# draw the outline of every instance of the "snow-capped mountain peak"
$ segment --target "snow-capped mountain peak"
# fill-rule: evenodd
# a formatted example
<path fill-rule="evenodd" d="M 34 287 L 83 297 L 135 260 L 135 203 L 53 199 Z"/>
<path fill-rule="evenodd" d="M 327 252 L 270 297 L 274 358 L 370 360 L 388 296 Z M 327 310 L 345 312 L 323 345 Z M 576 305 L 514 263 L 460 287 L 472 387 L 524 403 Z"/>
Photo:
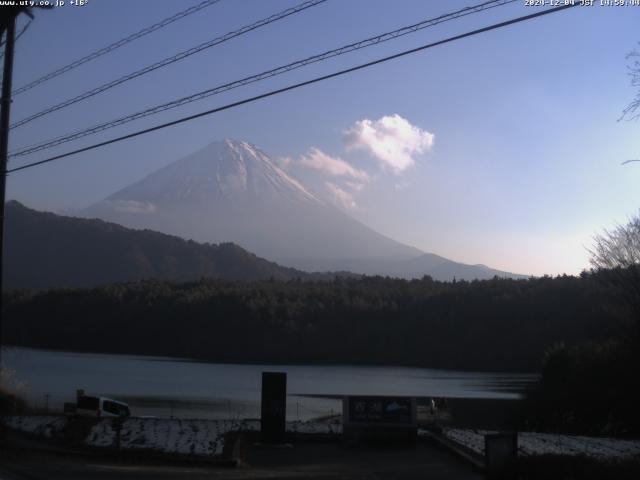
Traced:
<path fill-rule="evenodd" d="M 246 201 L 249 197 L 253 200 L 273 200 L 278 198 L 290 202 L 301 202 L 319 204 L 325 203 L 309 190 L 279 167 L 263 152 L 255 146 L 244 141 L 226 139 L 221 142 L 215 142 L 149 175 L 140 181 L 110 196 L 106 201 L 115 205 L 115 208 L 131 205 L 131 202 L 145 202 L 156 207 L 173 203 L 177 201 L 188 201 L 200 204 L 219 201 L 221 197 L 231 200 Z"/>
<path fill-rule="evenodd" d="M 321 199 L 288 174 L 281 168 L 267 155 L 257 147 L 247 142 L 229 139 L 225 139 L 223 143 L 231 152 L 236 161 L 243 165 L 239 169 L 244 170 L 245 178 L 244 184 L 246 189 L 259 189 L 261 181 L 266 179 L 272 187 L 285 196 L 293 196 L 303 200 L 318 203 L 324 203 Z M 250 176 L 252 183 L 247 184 Z"/>
<path fill-rule="evenodd" d="M 369 274 L 381 274 L 413 278 L 428 274 L 439 279 L 490 278 L 494 275 L 513 275 L 484 267 L 460 264 L 400 243 L 376 232 L 318 197 L 280 167 L 265 153 L 253 144 L 243 141 L 227 139 L 211 144 L 162 168 L 83 211 L 81 216 L 96 217 L 130 227 L 150 229 L 202 242 L 233 242 L 258 255 L 285 265 L 312 271 L 341 270 Z"/>
<path fill-rule="evenodd" d="M 146 228 L 204 242 L 234 242 L 263 257 L 274 260 L 318 258 L 406 258 L 419 256 L 422 252 L 389 239 L 368 228 L 324 201 L 277 165 L 268 155 L 254 145 L 245 141 L 226 139 L 211 144 L 172 163 L 106 198 L 84 211 L 82 215 L 101 218 L 135 228 Z"/>

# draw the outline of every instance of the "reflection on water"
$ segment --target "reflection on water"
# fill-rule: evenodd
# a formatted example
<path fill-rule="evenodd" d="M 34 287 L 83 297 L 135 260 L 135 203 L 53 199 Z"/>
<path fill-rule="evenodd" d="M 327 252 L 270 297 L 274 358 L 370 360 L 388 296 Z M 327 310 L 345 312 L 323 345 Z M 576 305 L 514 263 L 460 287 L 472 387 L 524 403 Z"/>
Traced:
<path fill-rule="evenodd" d="M 307 419 L 341 412 L 340 396 L 349 394 L 368 395 L 399 395 L 424 397 L 489 398 L 518 399 L 522 389 L 537 379 L 536 375 L 449 371 L 431 369 L 399 367 L 216 364 L 197 362 L 186 359 L 123 355 L 66 352 L 7 347 L 3 349 L 3 365 L 15 371 L 16 378 L 26 382 L 26 396 L 31 403 L 39 407 L 58 408 L 66 401 L 73 401 L 76 389 L 82 388 L 89 394 L 102 395 L 126 401 L 131 404 L 133 414 L 163 417 L 200 418 L 259 418 L 261 374 L 264 370 L 287 372 L 287 390 L 289 394 L 287 406 L 288 420 Z"/>

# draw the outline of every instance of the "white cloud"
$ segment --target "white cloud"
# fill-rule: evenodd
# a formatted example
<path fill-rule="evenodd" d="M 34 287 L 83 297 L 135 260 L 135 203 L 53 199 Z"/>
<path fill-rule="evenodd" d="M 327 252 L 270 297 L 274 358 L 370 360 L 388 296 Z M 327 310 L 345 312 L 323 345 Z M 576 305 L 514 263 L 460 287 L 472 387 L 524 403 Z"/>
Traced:
<path fill-rule="evenodd" d="M 326 154 L 317 148 L 311 147 L 307 155 L 302 155 L 300 161 L 301 165 L 318 170 L 332 176 L 345 177 L 350 177 L 364 183 L 369 182 L 369 175 L 363 170 L 357 169 L 345 161 L 338 157 L 333 157 Z"/>
<path fill-rule="evenodd" d="M 366 184 L 364 183 L 357 182 L 351 181 L 346 181 L 345 184 L 347 186 L 353 191 L 355 192 L 359 192 L 363 190 Z"/>
<path fill-rule="evenodd" d="M 398 174 L 415 164 L 414 156 L 430 150 L 434 141 L 434 134 L 413 125 L 407 120 L 397 114 L 386 116 L 374 121 L 365 119 L 356 122 L 351 128 L 344 132 L 344 139 L 348 150 L 365 150 L 378 160 L 384 168 Z"/>
<path fill-rule="evenodd" d="M 335 184 L 331 182 L 325 182 L 325 184 L 328 189 L 333 196 L 334 199 L 338 204 L 347 209 L 353 209 L 358 208 L 354 198 L 353 194 L 347 191 Z"/>
<path fill-rule="evenodd" d="M 293 160 L 292 158 L 287 156 L 288 157 L 280 157 L 276 158 L 276 162 L 281 169 L 287 170 L 291 164 Z"/>
<path fill-rule="evenodd" d="M 119 200 L 111 202 L 115 211 L 121 212 L 139 214 L 150 214 L 156 212 L 156 207 L 153 203 L 145 201 L 143 202 L 132 200 Z"/>

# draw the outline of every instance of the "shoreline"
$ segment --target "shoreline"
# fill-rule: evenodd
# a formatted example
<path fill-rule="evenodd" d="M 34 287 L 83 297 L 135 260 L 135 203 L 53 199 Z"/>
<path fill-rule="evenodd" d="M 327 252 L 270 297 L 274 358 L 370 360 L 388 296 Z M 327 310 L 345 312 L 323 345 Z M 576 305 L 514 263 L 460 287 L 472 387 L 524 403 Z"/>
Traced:
<path fill-rule="evenodd" d="M 540 372 L 529 371 L 485 370 L 464 369 L 452 367 L 425 366 L 421 365 L 401 364 L 350 363 L 340 362 L 320 362 L 316 363 L 294 362 L 264 362 L 248 360 L 243 362 L 239 361 L 212 360 L 177 356 L 176 357 L 142 353 L 118 352 L 103 350 L 84 350 L 76 349 L 72 350 L 59 348 L 9 344 L 2 344 L 2 350 L 21 349 L 63 354 L 116 356 L 127 358 L 143 359 L 148 361 L 167 362 L 176 362 L 219 365 L 224 365 L 277 367 L 281 366 L 310 367 L 389 368 L 396 368 L 443 371 L 461 374 L 494 374 L 508 376 L 539 378 Z"/>

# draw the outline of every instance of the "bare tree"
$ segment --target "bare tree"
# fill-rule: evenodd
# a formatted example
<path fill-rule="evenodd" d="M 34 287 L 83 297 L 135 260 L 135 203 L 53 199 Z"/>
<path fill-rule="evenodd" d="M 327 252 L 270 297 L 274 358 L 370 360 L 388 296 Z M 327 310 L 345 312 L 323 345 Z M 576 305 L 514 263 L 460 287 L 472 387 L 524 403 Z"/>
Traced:
<path fill-rule="evenodd" d="M 627 225 L 622 226 L 620 225 L 610 231 L 606 230 L 601 234 L 594 236 L 595 244 L 594 249 L 590 251 L 591 255 L 591 264 L 597 269 L 605 269 L 626 268 L 632 266 L 640 266 L 640 215 L 632 218 Z"/>
<path fill-rule="evenodd" d="M 632 101 L 623 111 L 620 120 L 624 119 L 631 120 L 637 120 L 640 116 L 640 51 L 634 50 L 627 57 L 630 61 L 630 65 L 628 65 L 628 72 L 631 79 L 631 85 L 634 87 L 638 87 L 638 92 Z"/>
<path fill-rule="evenodd" d="M 635 216 L 625 225 L 619 225 L 612 230 L 606 230 L 594 237 L 594 247 L 589 251 L 591 255 L 590 263 L 601 279 L 614 286 L 635 319 L 640 324 L 640 213 Z"/>

